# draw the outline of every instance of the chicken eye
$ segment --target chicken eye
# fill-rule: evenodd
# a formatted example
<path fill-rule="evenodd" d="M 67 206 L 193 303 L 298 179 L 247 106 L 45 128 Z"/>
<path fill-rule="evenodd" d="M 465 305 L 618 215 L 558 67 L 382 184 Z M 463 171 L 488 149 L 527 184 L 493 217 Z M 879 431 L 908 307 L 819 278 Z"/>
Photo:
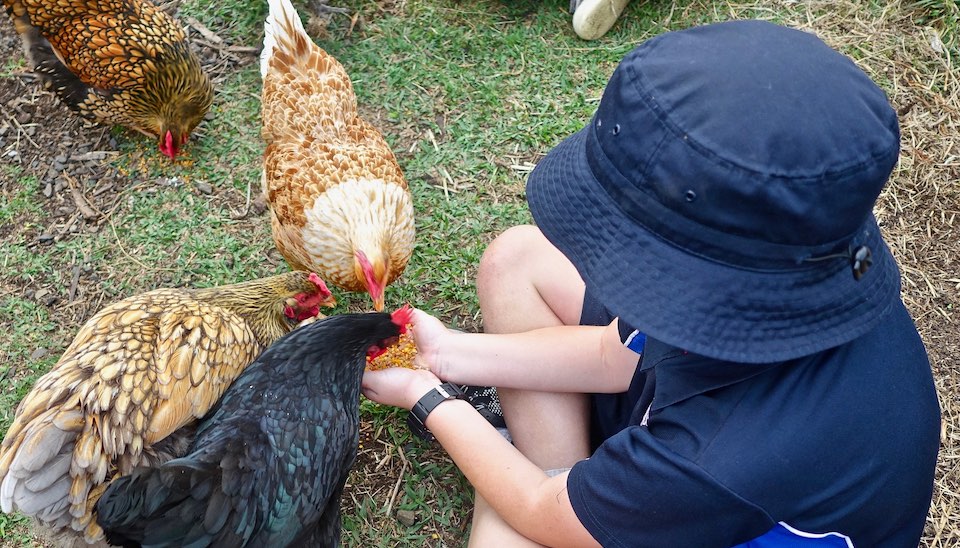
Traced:
<path fill-rule="evenodd" d="M 372 345 L 368 347 L 367 354 L 368 360 L 373 360 L 380 356 L 386 351 L 386 347 L 381 347 L 377 345 Z"/>

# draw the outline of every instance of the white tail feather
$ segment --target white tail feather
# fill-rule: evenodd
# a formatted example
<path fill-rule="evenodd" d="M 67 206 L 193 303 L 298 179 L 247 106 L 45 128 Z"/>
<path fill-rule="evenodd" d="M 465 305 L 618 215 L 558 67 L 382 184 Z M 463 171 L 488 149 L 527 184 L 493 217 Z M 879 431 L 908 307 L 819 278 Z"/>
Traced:
<path fill-rule="evenodd" d="M 265 29 L 264 45 L 261 55 L 261 78 L 266 75 L 275 48 L 279 47 L 281 43 L 294 44 L 292 33 L 298 33 L 306 37 L 307 35 L 299 15 L 289 0 L 268 0 L 269 13 L 265 22 Z"/>
<path fill-rule="evenodd" d="M 14 498 L 14 493 L 18 479 L 11 474 L 7 474 L 2 480 L 0 484 L 0 511 L 6 514 L 12 513 L 15 509 L 13 500 Z"/>

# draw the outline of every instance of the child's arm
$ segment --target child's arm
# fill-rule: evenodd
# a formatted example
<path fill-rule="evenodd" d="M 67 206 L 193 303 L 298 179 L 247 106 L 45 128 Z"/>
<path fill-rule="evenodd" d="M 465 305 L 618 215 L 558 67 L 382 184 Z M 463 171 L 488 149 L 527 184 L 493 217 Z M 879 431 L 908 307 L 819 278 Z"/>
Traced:
<path fill-rule="evenodd" d="M 599 546 L 577 517 L 570 502 L 566 487 L 567 472 L 550 478 L 508 442 L 466 401 L 448 400 L 436 406 L 427 416 L 426 425 L 477 490 L 505 521 L 520 534 L 548 546 Z M 440 384 L 438 377 L 429 371 L 396 367 L 364 373 L 363 394 L 380 403 L 410 409 L 425 394 Z"/>
<path fill-rule="evenodd" d="M 607 326 L 564 326 L 548 327 L 517 334 L 467 334 L 448 330 L 435 318 L 420 311 L 415 311 L 413 332 L 424 363 L 441 379 L 461 384 L 492 386 L 554 392 L 603 393 L 625 392 L 629 386 L 640 357 L 621 343 L 616 320 Z"/>

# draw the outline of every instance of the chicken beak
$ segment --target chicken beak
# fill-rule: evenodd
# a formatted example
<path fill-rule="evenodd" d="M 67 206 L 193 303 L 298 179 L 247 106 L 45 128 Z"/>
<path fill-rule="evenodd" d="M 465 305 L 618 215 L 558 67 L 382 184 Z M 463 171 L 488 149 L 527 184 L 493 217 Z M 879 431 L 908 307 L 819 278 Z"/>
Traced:
<path fill-rule="evenodd" d="M 305 326 L 316 322 L 327 317 L 323 313 L 319 313 L 315 316 L 312 316 L 305 319 L 300 322 L 296 325 L 296 328 L 304 327 Z"/>
<path fill-rule="evenodd" d="M 378 312 L 382 312 L 384 308 L 384 297 L 382 292 L 379 296 L 373 297 L 374 309 Z"/>

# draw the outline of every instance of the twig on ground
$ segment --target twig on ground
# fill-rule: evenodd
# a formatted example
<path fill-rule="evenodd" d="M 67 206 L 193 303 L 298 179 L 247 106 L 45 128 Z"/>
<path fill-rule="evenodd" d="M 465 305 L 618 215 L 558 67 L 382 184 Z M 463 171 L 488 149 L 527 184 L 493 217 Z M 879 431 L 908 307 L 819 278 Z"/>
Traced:
<path fill-rule="evenodd" d="M 68 303 L 74 301 L 77 291 L 79 282 L 80 274 L 80 266 L 77 264 L 75 264 L 72 269 L 71 280 L 70 286 L 68 292 Z"/>
<path fill-rule="evenodd" d="M 201 40 L 196 40 L 196 42 L 207 46 L 215 50 L 225 57 L 235 62 L 239 62 L 241 59 L 234 54 L 239 52 L 237 47 L 231 45 L 224 39 L 204 25 L 194 17 L 188 16 L 183 18 L 186 23 L 198 32 L 204 38 Z M 239 48 L 242 50 L 248 50 L 252 48 Z"/>
<path fill-rule="evenodd" d="M 387 504 L 384 509 L 384 514 L 389 516 L 399 491 L 401 485 L 404 479 L 404 474 L 408 465 L 408 462 L 404 454 L 402 447 L 397 446 L 397 450 L 402 462 L 401 469 Z"/>
<path fill-rule="evenodd" d="M 187 24 L 196 30 L 207 40 L 218 46 L 226 45 L 226 41 L 195 18 L 190 16 L 183 17 L 183 19 Z"/>
<path fill-rule="evenodd" d="M 71 195 L 77 208 L 84 220 L 89 221 L 97 219 L 102 214 L 93 209 L 89 202 L 79 188 L 75 179 L 64 170 L 62 173 L 63 178 L 67 181 L 71 191 Z"/>
<path fill-rule="evenodd" d="M 18 140 L 20 135 L 21 135 L 36 148 L 41 149 L 40 145 L 35 142 L 16 118 L 8 115 L 8 119 L 17 127 L 18 131 Z"/>

